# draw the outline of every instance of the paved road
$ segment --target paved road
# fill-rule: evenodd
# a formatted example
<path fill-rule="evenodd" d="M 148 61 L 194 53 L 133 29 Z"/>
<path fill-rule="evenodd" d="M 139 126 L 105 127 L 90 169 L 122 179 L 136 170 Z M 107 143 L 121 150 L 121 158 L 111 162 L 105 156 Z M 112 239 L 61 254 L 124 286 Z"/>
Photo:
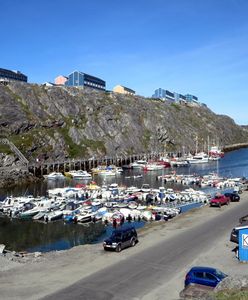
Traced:
<path fill-rule="evenodd" d="M 44 298 L 49 300 L 58 299 L 90 299 L 103 300 L 108 299 L 129 299 L 140 299 L 152 290 L 166 283 L 195 259 L 199 253 L 204 252 L 212 248 L 219 238 L 226 234 L 227 240 L 230 235 L 230 229 L 236 224 L 238 220 L 246 211 L 247 203 L 243 202 L 238 205 L 231 203 L 233 209 L 221 208 L 222 212 L 217 217 L 197 226 L 192 229 L 186 229 L 168 240 L 163 241 L 144 251 L 103 270 L 81 280 L 71 286 Z M 163 299 L 169 299 L 165 294 Z"/>

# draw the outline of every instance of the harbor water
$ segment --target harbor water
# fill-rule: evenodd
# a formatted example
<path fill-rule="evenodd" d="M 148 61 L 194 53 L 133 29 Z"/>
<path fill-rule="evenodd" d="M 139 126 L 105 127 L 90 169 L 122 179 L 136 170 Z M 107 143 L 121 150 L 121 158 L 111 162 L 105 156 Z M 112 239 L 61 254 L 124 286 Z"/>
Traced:
<path fill-rule="evenodd" d="M 40 251 L 64 250 L 81 244 L 101 242 L 111 231 L 113 227 L 105 225 L 100 222 L 95 224 L 91 223 L 82 225 L 76 224 L 65 224 L 61 221 L 52 222 L 47 224 L 40 222 L 35 222 L 27 220 L 11 219 L 4 217 L 0 217 L 0 244 L 5 244 L 8 250 L 35 252 Z M 225 154 L 222 159 L 204 164 L 195 164 L 187 167 L 169 168 L 157 171 L 144 172 L 143 170 L 124 170 L 123 174 L 119 174 L 115 176 L 106 177 L 95 175 L 92 179 L 99 185 L 117 183 L 122 186 L 134 186 L 139 188 L 144 184 L 148 184 L 152 188 L 158 188 L 161 186 L 178 190 L 182 190 L 189 187 L 173 183 L 164 183 L 157 180 L 157 176 L 169 174 L 173 172 L 178 174 L 191 175 L 195 174 L 204 175 L 211 173 L 215 173 L 223 177 L 243 177 L 248 178 L 248 148 L 233 151 Z M 44 181 L 28 185 L 22 185 L 0 190 L 0 200 L 8 196 L 22 196 L 26 195 L 41 196 L 47 195 L 47 190 L 57 187 L 73 187 L 80 183 L 87 183 L 90 181 L 74 180 L 66 178 L 65 180 L 53 181 Z M 146 223 L 142 222 L 131 222 L 136 228 L 141 227 Z M 197 207 L 192 203 L 192 207 L 188 206 L 182 209 L 183 212 L 190 208 Z M 208 188 L 207 192 L 212 192 L 215 190 Z M 191 186 L 199 190 L 199 187 Z M 137 177 L 137 175 L 142 175 L 142 177 Z"/>

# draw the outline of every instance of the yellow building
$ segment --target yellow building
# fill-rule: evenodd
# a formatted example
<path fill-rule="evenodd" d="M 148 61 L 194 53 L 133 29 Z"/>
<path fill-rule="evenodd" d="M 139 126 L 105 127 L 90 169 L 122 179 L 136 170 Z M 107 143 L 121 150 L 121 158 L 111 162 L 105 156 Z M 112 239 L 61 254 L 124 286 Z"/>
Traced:
<path fill-rule="evenodd" d="M 135 91 L 126 87 L 119 85 L 118 85 L 113 88 L 113 92 L 124 94 L 133 95 L 135 94 Z"/>

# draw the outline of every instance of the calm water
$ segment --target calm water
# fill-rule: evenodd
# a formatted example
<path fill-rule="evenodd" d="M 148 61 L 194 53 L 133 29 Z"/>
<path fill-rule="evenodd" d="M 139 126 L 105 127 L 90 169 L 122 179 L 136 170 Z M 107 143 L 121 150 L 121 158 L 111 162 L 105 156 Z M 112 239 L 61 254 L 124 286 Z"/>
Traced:
<path fill-rule="evenodd" d="M 0 242 L 6 245 L 8 249 L 19 251 L 46 251 L 67 249 L 80 244 L 100 242 L 109 234 L 112 229 L 111 227 L 102 225 L 101 223 L 84 225 L 74 224 L 65 224 L 61 221 L 47 224 L 37 222 L 18 220 L 10 220 L 7 218 L 0 218 Z M 228 177 L 244 177 L 248 178 L 248 149 L 245 148 L 225 154 L 225 157 L 218 161 L 213 161 L 207 164 L 197 165 L 193 165 L 189 167 L 171 168 L 146 173 L 141 170 L 125 170 L 124 174 L 111 177 L 104 178 L 100 176 L 95 176 L 93 180 L 100 184 L 108 184 L 116 182 L 120 185 L 141 187 L 142 183 L 148 183 L 152 188 L 157 188 L 163 184 L 155 179 L 157 175 L 168 174 L 175 170 L 179 174 L 196 174 L 203 175 L 213 171 L 221 176 Z M 66 179 L 61 181 L 49 182 L 45 181 L 30 185 L 24 185 L 9 189 L 0 190 L 0 199 L 10 195 L 16 196 L 19 195 L 27 195 L 31 194 L 35 196 L 42 195 L 46 195 L 47 189 L 66 186 L 74 186 L 78 183 L 88 183 L 81 180 L 74 181 Z M 142 174 L 143 178 L 132 178 L 136 174 Z M 137 227 L 144 226 L 143 222 L 133 224 Z M 165 187 L 170 187 L 171 185 L 165 183 Z M 177 189 L 181 188 L 177 185 Z"/>

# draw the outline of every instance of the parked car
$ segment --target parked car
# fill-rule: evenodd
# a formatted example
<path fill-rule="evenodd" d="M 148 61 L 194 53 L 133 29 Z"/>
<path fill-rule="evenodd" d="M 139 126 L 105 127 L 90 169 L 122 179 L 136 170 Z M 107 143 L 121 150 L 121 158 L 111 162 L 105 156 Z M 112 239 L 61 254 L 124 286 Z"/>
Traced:
<path fill-rule="evenodd" d="M 103 244 L 104 250 L 108 250 L 112 249 L 116 251 L 116 252 L 120 252 L 121 250 L 130 246 L 135 246 L 138 241 L 138 238 L 137 233 L 134 227 L 125 227 L 127 228 L 122 227 L 117 229 L 113 231 L 111 235 L 108 239 L 104 240 Z"/>
<path fill-rule="evenodd" d="M 240 201 L 240 197 L 237 192 L 232 192 L 234 193 L 229 192 L 231 193 L 226 193 L 224 194 L 225 196 L 230 198 L 230 201 L 235 202 L 236 202 Z"/>
<path fill-rule="evenodd" d="M 215 206 L 222 207 L 220 206 L 227 204 L 225 205 L 229 205 L 230 201 L 230 198 L 225 196 L 226 195 L 217 193 L 214 198 L 213 197 L 210 201 L 210 206 Z"/>
<path fill-rule="evenodd" d="M 209 267 L 197 266 L 192 268 L 191 268 L 189 272 L 186 274 L 185 281 L 185 287 L 189 285 L 190 284 L 197 284 L 209 286 L 214 287 L 228 275 L 225 274 L 221 271 L 215 268 Z"/>
<path fill-rule="evenodd" d="M 240 229 L 244 229 L 248 228 L 248 225 L 239 225 L 235 227 L 234 227 L 231 232 L 230 239 L 230 241 L 238 244 L 239 242 L 239 231 Z"/>

